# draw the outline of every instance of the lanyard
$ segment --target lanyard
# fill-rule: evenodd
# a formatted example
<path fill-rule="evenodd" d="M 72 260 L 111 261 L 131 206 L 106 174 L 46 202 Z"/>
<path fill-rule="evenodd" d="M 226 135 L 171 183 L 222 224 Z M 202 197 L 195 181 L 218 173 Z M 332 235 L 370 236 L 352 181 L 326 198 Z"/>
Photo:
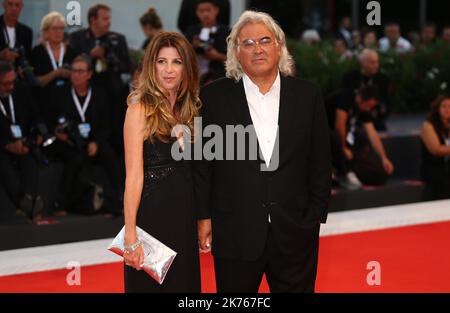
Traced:
<path fill-rule="evenodd" d="M 16 121 L 15 116 L 14 106 L 13 99 L 11 95 L 9 95 L 9 102 L 11 118 L 12 124 L 15 124 Z M 0 108 L 2 112 L 5 116 L 6 117 L 8 117 L 6 110 L 4 106 L 4 105 L 0 99 Z"/>
<path fill-rule="evenodd" d="M 7 27 L 5 24 L 5 27 L 3 29 L 3 33 L 6 45 L 9 47 L 10 41 L 9 36 L 7 31 Z"/>
<path fill-rule="evenodd" d="M 65 47 L 64 43 L 61 43 L 60 46 L 60 52 L 58 64 L 57 64 L 53 53 L 48 42 L 46 42 L 46 48 L 52 64 L 53 69 L 55 70 L 62 66 L 63 64 L 63 60 L 65 52 Z"/>
<path fill-rule="evenodd" d="M 85 100 L 82 107 L 77 96 L 75 91 L 73 87 L 72 88 L 72 94 L 73 100 L 75 104 L 81 119 L 84 124 L 86 119 L 85 116 L 85 114 L 89 105 L 90 100 L 91 100 L 92 91 L 91 87 L 89 90 Z"/>

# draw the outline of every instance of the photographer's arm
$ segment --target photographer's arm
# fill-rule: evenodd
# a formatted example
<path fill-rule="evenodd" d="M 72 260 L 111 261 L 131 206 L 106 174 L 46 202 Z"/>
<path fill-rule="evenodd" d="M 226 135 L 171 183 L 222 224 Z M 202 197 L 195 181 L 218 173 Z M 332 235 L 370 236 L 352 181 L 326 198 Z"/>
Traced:
<path fill-rule="evenodd" d="M 54 80 L 58 78 L 67 78 L 70 76 L 70 72 L 68 69 L 60 68 L 52 71 L 47 74 L 39 76 L 37 76 L 37 78 L 41 86 L 41 87 L 45 87 L 49 84 Z"/>
<path fill-rule="evenodd" d="M 440 157 L 450 156 L 450 146 L 442 145 L 439 140 L 439 138 L 433 126 L 429 121 L 425 121 L 422 127 L 420 136 L 423 142 L 427 149 L 431 154 L 435 156 Z"/>
<path fill-rule="evenodd" d="M 15 62 L 15 60 L 19 57 L 18 53 L 17 53 L 13 51 L 8 48 L 6 48 L 0 51 L 0 59 L 3 60 L 11 62 Z"/>
<path fill-rule="evenodd" d="M 394 170 L 394 167 L 392 163 L 387 156 L 382 142 L 381 139 L 372 122 L 368 122 L 363 124 L 364 130 L 365 130 L 368 137 L 370 143 L 372 147 L 380 158 L 384 168 L 387 174 L 392 174 Z"/>
<path fill-rule="evenodd" d="M 120 43 L 118 51 L 119 55 L 118 55 L 120 62 L 120 72 L 123 73 L 130 73 L 131 69 L 131 63 L 128 46 L 125 37 L 121 36 Z"/>

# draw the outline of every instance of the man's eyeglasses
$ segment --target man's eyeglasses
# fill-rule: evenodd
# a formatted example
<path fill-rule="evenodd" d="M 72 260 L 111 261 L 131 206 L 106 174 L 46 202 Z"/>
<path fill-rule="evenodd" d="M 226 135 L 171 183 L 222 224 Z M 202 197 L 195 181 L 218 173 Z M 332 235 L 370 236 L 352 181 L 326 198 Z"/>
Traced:
<path fill-rule="evenodd" d="M 88 72 L 90 70 L 82 69 L 71 69 L 71 71 L 72 73 L 81 74 Z"/>
<path fill-rule="evenodd" d="M 259 45 L 262 49 L 267 48 L 271 46 L 275 42 L 269 37 L 264 37 L 258 40 L 248 39 L 245 40 L 241 43 L 238 45 L 241 47 L 245 50 L 248 51 L 253 51 Z"/>

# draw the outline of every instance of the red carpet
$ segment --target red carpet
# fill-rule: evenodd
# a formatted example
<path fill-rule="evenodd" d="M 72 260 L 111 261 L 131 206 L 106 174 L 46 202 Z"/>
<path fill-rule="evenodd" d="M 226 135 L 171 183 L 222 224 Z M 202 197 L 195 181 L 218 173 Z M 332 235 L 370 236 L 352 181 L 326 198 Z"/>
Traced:
<path fill-rule="evenodd" d="M 318 292 L 450 292 L 450 272 L 448 268 L 450 261 L 450 251 L 447 246 L 450 241 L 450 222 L 446 222 L 382 230 L 326 237 L 321 238 L 318 274 L 316 288 Z M 0 292 L 101 292 L 123 292 L 123 269 L 120 263 L 83 267 L 81 273 L 81 286 L 67 286 L 66 277 L 69 271 L 65 269 L 45 272 L 0 277 Z M 203 292 L 215 292 L 212 257 L 208 254 L 201 257 Z M 378 261 L 381 266 L 381 286 L 369 286 L 366 282 L 366 277 L 370 270 L 365 269 L 369 261 Z M 267 292 L 268 288 L 265 281 L 261 284 L 260 292 Z"/>

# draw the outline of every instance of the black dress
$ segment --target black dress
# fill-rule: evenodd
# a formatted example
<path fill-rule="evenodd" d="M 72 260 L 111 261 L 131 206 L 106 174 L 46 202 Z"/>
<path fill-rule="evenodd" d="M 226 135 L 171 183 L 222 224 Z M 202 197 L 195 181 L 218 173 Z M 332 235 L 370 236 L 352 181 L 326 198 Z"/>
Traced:
<path fill-rule="evenodd" d="M 144 184 L 139 209 L 137 215 L 137 225 L 154 237 L 178 253 L 173 262 L 162 285 L 160 285 L 144 271 L 138 271 L 131 267 L 124 265 L 125 292 L 184 293 L 200 292 L 200 277 L 199 254 L 197 236 L 197 215 L 193 203 L 193 187 L 190 161 L 174 161 L 171 155 L 172 142 L 164 143 L 156 140 L 153 144 L 145 140 L 143 149 L 144 167 Z"/>

